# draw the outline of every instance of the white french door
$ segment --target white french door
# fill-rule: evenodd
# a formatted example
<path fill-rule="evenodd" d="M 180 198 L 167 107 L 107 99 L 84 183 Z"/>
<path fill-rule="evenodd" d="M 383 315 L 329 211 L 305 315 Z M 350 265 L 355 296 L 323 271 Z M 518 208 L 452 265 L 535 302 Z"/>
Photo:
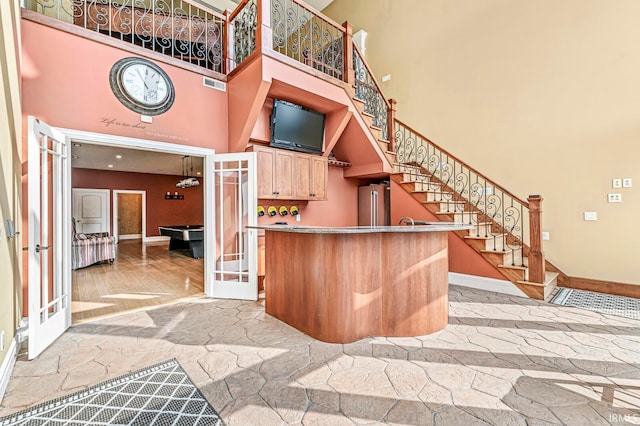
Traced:
<path fill-rule="evenodd" d="M 68 137 L 31 116 L 28 119 L 28 305 L 29 311 L 28 355 L 29 359 L 35 358 L 71 325 L 71 266 L 70 257 L 71 234 L 70 211 L 71 207 L 70 188 L 70 146 Z"/>
<path fill-rule="evenodd" d="M 207 294 L 213 297 L 252 300 L 258 299 L 257 279 L 257 229 L 247 229 L 247 226 L 255 226 L 257 222 L 256 161 L 256 153 L 233 153 L 212 156 L 213 163 L 209 180 L 213 183 L 213 201 L 214 215 L 208 216 L 213 223 L 206 224 L 214 228 L 214 248 L 215 252 L 213 274 L 210 280 L 211 288 L 205 289 Z"/>

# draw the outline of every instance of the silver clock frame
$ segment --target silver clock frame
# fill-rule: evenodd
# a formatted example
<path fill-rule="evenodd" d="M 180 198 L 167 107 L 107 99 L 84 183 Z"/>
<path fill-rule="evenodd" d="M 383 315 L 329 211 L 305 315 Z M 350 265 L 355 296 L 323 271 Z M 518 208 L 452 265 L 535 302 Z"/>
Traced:
<path fill-rule="evenodd" d="M 109 77 L 110 85 L 113 92 L 117 99 L 125 106 L 132 111 L 145 115 L 159 115 L 169 110 L 173 104 L 175 99 L 175 90 L 172 82 L 170 78 L 164 70 L 154 63 L 146 59 L 138 57 L 129 57 L 118 60 L 111 69 Z M 165 82 L 167 86 L 168 94 L 162 102 L 158 103 L 145 103 L 136 99 L 129 95 L 123 84 L 123 73 L 126 68 L 135 64 L 142 64 L 151 68 L 158 73 Z"/>

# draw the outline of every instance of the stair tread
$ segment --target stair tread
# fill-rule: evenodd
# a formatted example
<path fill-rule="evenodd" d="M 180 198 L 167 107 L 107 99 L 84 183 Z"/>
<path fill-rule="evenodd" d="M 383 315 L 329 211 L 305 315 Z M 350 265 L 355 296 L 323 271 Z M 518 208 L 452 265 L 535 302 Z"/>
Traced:
<path fill-rule="evenodd" d="M 462 238 L 469 239 L 486 240 L 490 240 L 495 238 L 499 238 L 504 236 L 508 234 L 501 234 L 491 235 L 487 237 L 483 236 L 474 236 L 468 235 L 470 236 L 465 236 Z"/>
<path fill-rule="evenodd" d="M 499 268 L 511 269 L 522 270 L 526 270 L 529 268 L 526 266 L 516 265 L 500 264 L 496 266 Z"/>
<path fill-rule="evenodd" d="M 555 272 L 546 271 L 545 276 L 545 283 L 538 283 L 527 281 L 517 281 L 517 283 L 521 284 L 537 286 L 545 287 L 552 283 L 555 279 L 556 280 L 559 275 L 559 273 Z"/>
<path fill-rule="evenodd" d="M 443 212 L 439 211 L 441 212 L 435 212 L 434 214 L 438 215 L 439 214 L 443 215 L 456 214 L 476 214 L 477 216 L 477 212 L 465 211 L 447 212 Z"/>
<path fill-rule="evenodd" d="M 498 250 L 484 249 L 479 251 L 482 253 L 501 254 L 508 254 L 512 253 L 512 250 L 509 249 L 505 250 Z M 517 249 L 516 250 L 516 251 L 521 250 L 521 248 Z"/>

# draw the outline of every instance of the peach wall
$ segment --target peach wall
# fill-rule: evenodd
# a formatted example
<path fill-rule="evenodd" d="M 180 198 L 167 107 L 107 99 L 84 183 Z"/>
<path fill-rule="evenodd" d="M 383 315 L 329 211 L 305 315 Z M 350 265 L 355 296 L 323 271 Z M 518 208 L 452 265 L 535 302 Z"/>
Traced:
<path fill-rule="evenodd" d="M 501 274 L 477 252 L 469 246 L 459 237 L 454 232 L 449 232 L 449 268 L 451 272 L 466 274 L 498 279 L 505 280 L 505 277 Z M 395 182 L 391 182 L 391 224 L 398 224 L 401 217 L 408 216 L 415 220 L 430 221 L 438 221 L 437 217 L 427 210 L 408 193 Z"/>
<path fill-rule="evenodd" d="M 162 63 L 157 63 L 170 77 L 175 88 L 175 102 L 168 112 L 154 117 L 151 124 L 140 122 L 140 115 L 128 109 L 117 100 L 110 87 L 109 76 L 112 65 L 121 58 L 137 56 L 127 52 L 22 19 L 23 75 L 23 117 L 33 115 L 52 126 L 195 146 L 213 148 L 220 152 L 227 152 L 227 104 L 226 93 L 203 86 L 203 75 Z"/>
<path fill-rule="evenodd" d="M 282 221 L 287 222 L 292 225 L 329 226 L 357 226 L 357 201 L 359 181 L 354 179 L 343 179 L 343 168 L 329 167 L 327 197 L 327 201 L 313 201 L 303 202 L 268 200 L 259 200 L 258 204 L 266 208 L 271 205 L 275 207 L 297 205 L 300 211 L 301 221 L 296 223 L 295 218 L 289 215 L 283 217 L 279 215 L 272 217 L 265 216 L 258 219 L 258 224 L 271 224 Z"/>
<path fill-rule="evenodd" d="M 204 207 L 202 186 L 182 189 L 175 188 L 175 184 L 182 177 L 178 176 L 82 169 L 74 168 L 72 172 L 72 188 L 110 189 L 111 210 L 113 206 L 113 190 L 146 190 L 146 237 L 159 236 L 158 226 L 176 225 L 203 224 L 204 220 L 203 211 Z M 177 191 L 184 196 L 184 200 L 165 200 L 164 196 L 167 191 L 173 193 Z M 113 222 L 110 227 L 113 231 Z M 111 220 L 113 216 L 111 211 Z"/>

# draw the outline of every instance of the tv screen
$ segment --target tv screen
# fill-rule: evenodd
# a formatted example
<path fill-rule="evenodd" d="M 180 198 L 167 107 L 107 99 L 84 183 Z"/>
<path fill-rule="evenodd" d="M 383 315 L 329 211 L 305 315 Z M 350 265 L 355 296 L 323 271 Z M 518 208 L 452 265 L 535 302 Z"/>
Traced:
<path fill-rule="evenodd" d="M 274 99 L 272 118 L 271 135 L 271 139 L 270 146 L 313 153 L 322 153 L 323 149 L 325 115 L 282 100 Z"/>

